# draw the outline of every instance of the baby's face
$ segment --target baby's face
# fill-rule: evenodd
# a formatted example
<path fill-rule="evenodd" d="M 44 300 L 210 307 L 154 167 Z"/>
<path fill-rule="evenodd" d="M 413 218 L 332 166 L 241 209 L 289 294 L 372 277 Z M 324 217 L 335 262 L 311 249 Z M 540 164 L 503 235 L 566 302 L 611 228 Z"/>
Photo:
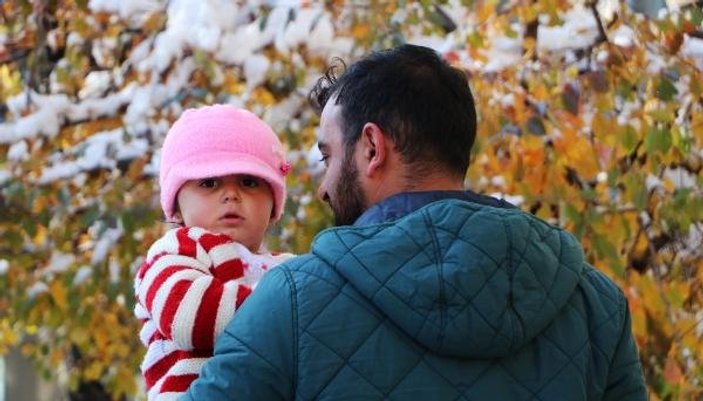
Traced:
<path fill-rule="evenodd" d="M 241 243 L 253 252 L 258 251 L 271 220 L 274 204 L 274 198 L 270 187 L 265 180 L 249 175 L 235 174 L 226 176 L 207 178 L 187 181 L 178 192 L 177 199 L 178 210 L 175 214 L 176 220 L 186 226 L 197 226 L 216 233 L 228 234 L 233 240 Z"/>

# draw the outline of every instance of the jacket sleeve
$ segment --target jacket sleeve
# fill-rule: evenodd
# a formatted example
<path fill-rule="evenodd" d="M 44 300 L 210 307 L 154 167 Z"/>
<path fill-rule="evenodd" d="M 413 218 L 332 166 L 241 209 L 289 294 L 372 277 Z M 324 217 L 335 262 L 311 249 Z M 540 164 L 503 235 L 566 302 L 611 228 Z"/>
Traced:
<path fill-rule="evenodd" d="M 646 387 L 640 362 L 637 347 L 632 334 L 631 323 L 631 318 L 627 302 L 625 297 L 621 295 L 622 305 L 624 309 L 624 318 L 622 330 L 609 370 L 606 388 L 602 400 L 605 401 L 643 401 L 648 399 Z"/>
<path fill-rule="evenodd" d="M 265 276 L 217 341 L 214 350 L 214 356 L 207 361 L 198 379 L 194 381 L 181 400 L 265 400 L 272 401 L 293 399 L 296 374 L 297 333 L 294 313 L 295 289 L 289 272 L 283 267 L 277 267 Z"/>
<path fill-rule="evenodd" d="M 150 248 L 146 261 L 139 270 L 135 282 L 135 293 L 142 310 L 146 311 L 146 318 L 153 321 L 154 330 L 158 331 L 161 337 L 171 340 L 182 350 L 203 349 L 212 349 L 216 337 L 230 321 L 235 311 L 251 291 L 249 287 L 242 285 L 240 280 L 244 273 L 239 254 L 228 237 L 211 234 L 201 229 L 179 228 L 168 232 Z M 227 269 L 236 271 L 226 280 L 220 280 L 210 271 L 226 264 Z M 207 246 L 203 246 L 203 241 L 207 242 Z"/>

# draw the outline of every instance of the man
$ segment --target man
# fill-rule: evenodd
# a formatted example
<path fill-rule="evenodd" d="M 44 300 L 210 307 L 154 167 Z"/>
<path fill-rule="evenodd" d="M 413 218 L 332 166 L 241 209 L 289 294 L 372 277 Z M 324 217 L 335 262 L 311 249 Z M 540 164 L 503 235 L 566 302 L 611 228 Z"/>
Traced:
<path fill-rule="evenodd" d="M 329 72 L 318 84 L 310 96 L 321 110 L 319 145 L 327 169 L 318 193 L 332 207 L 338 227 L 322 231 L 315 239 L 310 253 L 283 264 L 268 273 L 221 336 L 212 358 L 184 398 L 190 400 L 608 400 L 645 400 L 646 393 L 625 298 L 610 280 L 586 263 L 580 246 L 571 235 L 501 201 L 462 190 L 475 133 L 476 118 L 473 100 L 464 74 L 448 66 L 433 50 L 407 44 L 392 50 L 374 53 L 354 64 L 338 78 Z"/>

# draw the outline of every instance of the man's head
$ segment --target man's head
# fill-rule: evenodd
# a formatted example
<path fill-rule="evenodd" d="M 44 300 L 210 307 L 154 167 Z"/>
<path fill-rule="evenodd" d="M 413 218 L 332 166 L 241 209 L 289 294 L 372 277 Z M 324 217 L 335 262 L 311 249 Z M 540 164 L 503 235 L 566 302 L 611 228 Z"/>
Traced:
<path fill-rule="evenodd" d="M 476 116 L 474 102 L 465 75 L 460 71 L 451 67 L 433 50 L 418 46 L 404 45 L 394 49 L 372 53 L 355 63 L 337 77 L 335 66 L 331 67 L 310 93 L 311 104 L 321 113 L 320 148 L 328 168 L 320 188 L 320 197 L 329 203 L 334 213 L 337 224 L 351 224 L 366 208 L 388 196 L 399 192 L 447 189 L 461 189 L 476 131 Z"/>

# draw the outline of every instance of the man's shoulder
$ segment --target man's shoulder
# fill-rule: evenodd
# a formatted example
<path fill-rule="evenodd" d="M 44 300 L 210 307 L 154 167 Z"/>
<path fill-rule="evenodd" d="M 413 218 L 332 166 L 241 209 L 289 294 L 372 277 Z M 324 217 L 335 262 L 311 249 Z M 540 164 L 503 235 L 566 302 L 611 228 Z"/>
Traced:
<path fill-rule="evenodd" d="M 277 275 L 286 277 L 288 281 L 292 280 L 299 284 L 303 282 L 308 283 L 316 281 L 322 281 L 337 286 L 341 284 L 342 279 L 335 269 L 318 256 L 312 253 L 307 253 L 292 257 L 280 264 L 274 269 L 272 269 L 272 274 L 275 270 Z"/>
<path fill-rule="evenodd" d="M 594 295 L 602 299 L 603 303 L 610 306 L 611 308 L 618 307 L 623 308 L 625 303 L 626 298 L 621 288 L 607 275 L 589 264 L 586 264 L 584 271 L 582 285 L 587 285 L 594 291 Z"/>
<path fill-rule="evenodd" d="M 272 269 L 266 274 L 253 292 L 250 298 L 262 300 L 250 305 L 256 305 L 257 310 L 263 308 L 267 310 L 290 311 L 296 316 L 299 322 L 309 322 L 317 316 L 320 308 L 333 302 L 344 292 L 347 282 L 335 269 L 313 254 L 304 254 L 288 260 Z M 245 308 L 249 300 L 244 304 Z"/>

